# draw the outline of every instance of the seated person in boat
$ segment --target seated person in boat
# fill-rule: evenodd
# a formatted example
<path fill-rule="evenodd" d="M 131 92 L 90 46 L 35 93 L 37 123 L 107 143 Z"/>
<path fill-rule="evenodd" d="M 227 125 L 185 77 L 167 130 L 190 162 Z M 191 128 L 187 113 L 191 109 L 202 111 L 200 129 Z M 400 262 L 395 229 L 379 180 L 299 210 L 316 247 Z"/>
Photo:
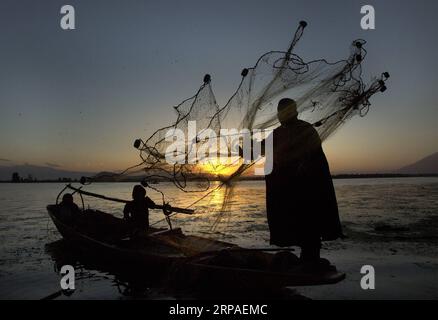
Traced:
<path fill-rule="evenodd" d="M 59 216 L 62 221 L 68 224 L 73 224 L 77 223 L 81 215 L 81 211 L 78 206 L 74 203 L 73 195 L 69 193 L 65 193 L 67 194 L 64 194 L 61 202 L 59 206 Z"/>
<path fill-rule="evenodd" d="M 321 140 L 317 132 L 311 124 L 298 119 L 297 105 L 293 99 L 281 99 L 278 105 L 278 118 L 281 125 L 273 131 L 273 170 L 266 178 L 266 197 L 267 215 L 270 232 L 270 243 L 279 246 L 301 246 L 301 261 L 320 264 L 328 261 L 320 258 L 321 241 L 335 240 L 343 237 L 338 211 L 336 197 L 327 160 L 321 145 Z"/>
<path fill-rule="evenodd" d="M 140 185 L 135 185 L 132 192 L 132 196 L 133 200 L 126 204 L 124 208 L 124 219 L 129 223 L 132 230 L 133 235 L 137 234 L 141 232 L 147 232 L 149 225 L 149 208 L 155 208 L 155 204 L 150 198 L 146 196 L 146 191 L 144 187 Z"/>

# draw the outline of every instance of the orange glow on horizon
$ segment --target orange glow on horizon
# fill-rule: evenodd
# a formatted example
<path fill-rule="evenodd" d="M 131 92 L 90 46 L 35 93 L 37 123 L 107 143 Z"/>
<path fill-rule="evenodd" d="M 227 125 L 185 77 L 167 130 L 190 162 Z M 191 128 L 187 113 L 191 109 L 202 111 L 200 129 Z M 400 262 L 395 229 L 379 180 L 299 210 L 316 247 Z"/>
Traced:
<path fill-rule="evenodd" d="M 236 162 L 230 161 L 230 164 L 222 164 L 217 158 L 213 158 L 203 163 L 198 164 L 198 167 L 199 165 L 201 171 L 218 176 L 228 176 L 235 172 L 235 170 L 239 167 L 240 163 L 240 161 Z"/>

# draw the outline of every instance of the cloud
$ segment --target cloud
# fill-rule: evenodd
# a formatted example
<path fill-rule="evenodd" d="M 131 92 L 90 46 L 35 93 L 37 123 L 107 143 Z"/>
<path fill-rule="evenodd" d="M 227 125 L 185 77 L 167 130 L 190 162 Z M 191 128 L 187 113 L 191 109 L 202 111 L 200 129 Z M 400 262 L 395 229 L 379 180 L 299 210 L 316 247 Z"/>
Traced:
<path fill-rule="evenodd" d="M 55 168 L 57 168 L 61 166 L 59 165 L 54 163 L 50 163 L 46 162 L 45 164 L 50 167 Z"/>

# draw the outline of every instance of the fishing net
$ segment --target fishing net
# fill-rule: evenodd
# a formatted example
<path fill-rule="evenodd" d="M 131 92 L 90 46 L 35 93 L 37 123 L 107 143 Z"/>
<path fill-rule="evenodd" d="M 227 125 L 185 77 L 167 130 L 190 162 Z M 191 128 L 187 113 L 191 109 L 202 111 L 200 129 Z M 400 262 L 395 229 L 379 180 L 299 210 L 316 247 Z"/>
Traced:
<path fill-rule="evenodd" d="M 352 42 L 348 58 L 334 62 L 329 62 L 324 59 L 306 61 L 295 53 L 295 48 L 300 39 L 307 24 L 301 21 L 287 50 L 288 51 L 271 51 L 262 55 L 252 67 L 243 69 L 238 87 L 224 105 L 219 105 L 213 92 L 210 74 L 205 75 L 203 82 L 194 95 L 184 100 L 173 108 L 176 113 L 176 120 L 153 133 L 149 138 L 136 140 L 134 145 L 140 152 L 141 163 L 124 171 L 122 176 L 140 169 L 145 176 L 142 184 L 161 193 L 163 202 L 166 202 L 166 196 L 159 187 L 151 184 L 155 180 L 171 182 L 175 188 L 184 193 L 199 193 L 195 201 L 187 206 L 194 208 L 203 201 L 207 201 L 217 190 L 221 190 L 221 205 L 213 209 L 209 207 L 209 213 L 216 213 L 213 228 L 230 213 L 234 188 L 237 182 L 249 172 L 249 168 L 263 164 L 263 157 L 250 159 L 239 157 L 236 146 L 245 143 L 246 135 L 241 135 L 237 139 L 224 139 L 221 130 L 233 128 L 245 131 L 253 139 L 255 130 L 260 129 L 266 130 L 266 137 L 269 131 L 279 125 L 276 102 L 283 97 L 290 97 L 296 101 L 299 118 L 314 125 L 320 136 L 321 140 L 325 140 L 349 119 L 355 115 L 363 116 L 369 111 L 371 95 L 386 90 L 385 81 L 390 75 L 386 72 L 366 85 L 362 78 L 362 65 L 367 53 L 364 47 L 366 42 L 360 39 Z M 170 134 L 178 129 L 185 133 L 186 148 L 173 154 L 185 163 L 169 163 L 166 159 L 166 152 L 174 141 L 165 138 Z M 228 155 L 228 162 L 220 161 L 211 155 Z M 229 130 L 228 137 L 236 135 L 235 131 Z M 192 129 L 193 120 L 196 124 L 196 130 Z M 197 161 L 190 163 L 192 155 Z M 221 182 L 212 184 L 213 180 Z"/>

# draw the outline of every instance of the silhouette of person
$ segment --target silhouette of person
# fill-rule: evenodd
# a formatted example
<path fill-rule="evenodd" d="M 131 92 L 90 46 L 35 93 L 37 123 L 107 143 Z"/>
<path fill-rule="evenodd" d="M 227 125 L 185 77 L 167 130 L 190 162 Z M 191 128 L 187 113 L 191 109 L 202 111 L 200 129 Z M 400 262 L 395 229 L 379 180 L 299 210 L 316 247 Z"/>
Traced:
<path fill-rule="evenodd" d="M 132 192 L 132 196 L 133 200 L 126 204 L 124 208 L 124 219 L 129 223 L 132 230 L 132 234 L 135 235 L 140 232 L 144 232 L 148 230 L 149 226 L 149 208 L 154 208 L 155 204 L 150 198 L 146 196 L 146 191 L 144 187 L 140 185 L 135 185 Z"/>
<path fill-rule="evenodd" d="M 319 135 L 312 125 L 297 118 L 298 114 L 295 101 L 287 98 L 279 101 L 277 115 L 281 125 L 273 131 L 273 168 L 271 173 L 266 176 L 266 197 L 267 215 L 270 232 L 270 243 L 279 246 L 301 246 L 301 252 L 300 259 L 304 262 L 322 262 L 320 255 L 321 241 L 334 240 L 343 236 L 339 217 L 336 197 L 327 160 L 323 151 Z"/>
<path fill-rule="evenodd" d="M 79 218 L 81 214 L 81 210 L 79 208 L 74 202 L 73 196 L 69 193 L 65 193 L 60 204 L 60 217 L 62 221 L 68 224 L 72 224 L 77 223 Z"/>

